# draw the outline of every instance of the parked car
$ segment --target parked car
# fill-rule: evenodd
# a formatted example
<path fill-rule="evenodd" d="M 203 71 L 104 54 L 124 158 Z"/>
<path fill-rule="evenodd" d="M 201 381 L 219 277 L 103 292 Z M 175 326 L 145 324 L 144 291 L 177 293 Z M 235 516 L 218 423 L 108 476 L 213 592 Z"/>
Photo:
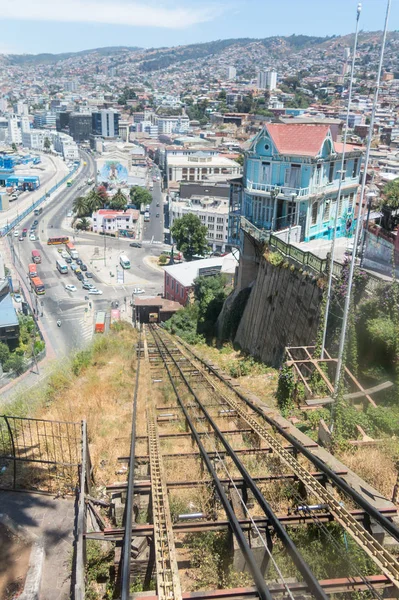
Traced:
<path fill-rule="evenodd" d="M 87 267 L 86 265 L 82 263 L 80 266 L 81 270 L 85 272 L 87 271 Z"/>
<path fill-rule="evenodd" d="M 88 291 L 88 294 L 97 295 L 102 295 L 103 292 L 102 291 L 95 288 L 93 288 Z"/>
<path fill-rule="evenodd" d="M 34 233 L 31 233 L 29 237 L 30 240 L 32 241 L 36 241 L 36 237 Z"/>
<path fill-rule="evenodd" d="M 72 292 L 76 292 L 77 290 L 76 286 L 71 284 L 67 284 L 65 287 L 66 290 Z"/>
<path fill-rule="evenodd" d="M 79 281 L 83 281 L 84 280 L 84 276 L 82 272 L 78 271 L 80 272 L 76 272 L 76 276 Z"/>
<path fill-rule="evenodd" d="M 79 268 L 79 266 L 75 264 L 71 264 L 71 267 L 70 267 L 73 272 L 76 272 Z"/>
<path fill-rule="evenodd" d="M 134 294 L 144 294 L 145 292 L 145 290 L 141 288 L 134 288 L 133 293 Z"/>
<path fill-rule="evenodd" d="M 86 272 L 86 278 L 93 278 L 93 274 L 90 272 Z"/>
<path fill-rule="evenodd" d="M 19 294 L 14 294 L 14 300 L 19 303 L 22 302 L 23 299 L 21 295 Z"/>
<path fill-rule="evenodd" d="M 78 258 L 77 257 L 76 262 L 80 267 L 83 263 L 82 259 Z"/>
<path fill-rule="evenodd" d="M 69 253 L 64 250 L 61 249 L 61 254 L 62 258 L 66 259 L 69 258 Z"/>
<path fill-rule="evenodd" d="M 92 289 L 96 289 L 94 285 L 93 284 L 86 281 L 84 281 L 83 284 L 83 289 L 88 290 Z"/>
<path fill-rule="evenodd" d="M 20 235 L 19 230 L 17 229 L 15 230 L 14 231 L 14 236 L 17 237 Z"/>
<path fill-rule="evenodd" d="M 130 245 L 130 247 L 137 248 L 142 248 L 142 244 L 137 242 L 132 242 L 128 245 Z"/>
<path fill-rule="evenodd" d="M 60 255 L 61 254 L 64 252 L 62 248 L 60 246 L 58 249 L 57 247 L 57 251 Z"/>
<path fill-rule="evenodd" d="M 73 263 L 72 262 L 72 258 L 68 255 L 68 257 L 65 257 L 65 262 L 69 264 Z"/>
<path fill-rule="evenodd" d="M 159 216 L 159 213 L 156 213 L 156 218 L 159 218 L 160 214 Z"/>

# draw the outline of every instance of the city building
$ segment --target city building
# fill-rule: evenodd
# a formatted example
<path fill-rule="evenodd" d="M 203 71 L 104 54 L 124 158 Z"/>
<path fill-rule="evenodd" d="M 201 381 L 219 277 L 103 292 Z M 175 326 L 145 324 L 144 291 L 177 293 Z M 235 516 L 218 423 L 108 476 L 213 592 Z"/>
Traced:
<path fill-rule="evenodd" d="M 257 79 L 257 85 L 258 89 L 266 89 L 272 92 L 277 86 L 277 73 L 274 71 L 259 71 Z"/>
<path fill-rule="evenodd" d="M 365 123 L 365 118 L 363 114 L 351 113 L 350 113 L 348 117 L 348 128 L 353 129 L 357 126 L 361 125 Z M 346 122 L 346 113 L 340 113 L 338 118 L 342 120 L 342 121 Z"/>
<path fill-rule="evenodd" d="M 29 117 L 25 115 L 21 116 L 21 132 L 22 134 L 30 131 L 30 124 Z"/>
<path fill-rule="evenodd" d="M 122 237 L 136 237 L 136 226 L 140 216 L 139 210 L 133 209 L 128 209 L 124 211 L 120 211 L 107 209 L 101 209 L 92 214 L 92 228 L 94 233 L 106 233 L 112 235 L 117 234 Z"/>
<path fill-rule="evenodd" d="M 56 113 L 56 130 L 59 131 L 66 131 L 69 126 L 69 117 L 71 113 L 70 111 L 61 111 Z M 91 129 L 91 123 L 90 125 L 90 131 Z"/>
<path fill-rule="evenodd" d="M 35 114 L 33 123 L 35 128 L 56 128 L 56 114 L 52 112 L 45 111 L 43 112 Z"/>
<path fill-rule="evenodd" d="M 166 299 L 172 300 L 178 302 L 183 306 L 189 302 L 192 297 L 193 288 L 195 279 L 200 276 L 208 276 L 222 274 L 226 276 L 226 283 L 233 281 L 236 269 L 238 265 L 238 254 L 234 255 L 231 253 L 223 257 L 215 257 L 206 259 L 202 259 L 163 267 L 164 271 L 164 295 Z"/>
<path fill-rule="evenodd" d="M 154 113 L 151 118 L 152 124 L 158 126 L 158 135 L 175 133 L 180 134 L 189 132 L 190 122 L 189 117 L 185 114 L 181 115 L 165 116 L 160 116 Z"/>
<path fill-rule="evenodd" d="M 245 155 L 243 178 L 231 181 L 229 231 L 229 243 L 240 244 L 240 217 L 244 217 L 258 228 L 273 231 L 284 229 L 295 225 L 298 229 L 298 238 L 307 241 L 319 238 L 331 238 L 335 214 L 338 209 L 337 236 L 350 235 L 354 225 L 355 200 L 358 187 L 362 152 L 359 147 L 348 145 L 346 149 L 345 172 L 340 174 L 342 143 L 333 141 L 329 125 L 293 124 L 267 124 L 255 137 Z M 342 178 L 342 188 L 340 202 L 337 208 L 337 196 L 340 177 Z"/>
<path fill-rule="evenodd" d="M 227 69 L 227 73 L 226 78 L 229 80 L 235 79 L 237 72 L 235 67 L 233 66 L 228 66 Z"/>
<path fill-rule="evenodd" d="M 53 132 L 48 132 L 50 140 L 52 141 L 55 152 L 61 154 L 65 160 L 79 160 L 79 149 L 76 143 L 70 135 L 60 132 Z"/>
<path fill-rule="evenodd" d="M 79 143 L 89 141 L 92 130 L 92 117 L 91 113 L 83 113 L 73 112 L 69 114 L 69 132 L 75 142 Z M 59 124 L 61 127 L 61 118 Z"/>
<path fill-rule="evenodd" d="M 240 165 L 236 162 L 220 155 L 210 155 L 202 151 L 198 151 L 190 155 L 166 155 L 166 170 L 168 183 L 174 181 L 200 181 L 212 178 L 222 181 L 240 174 L 241 170 Z"/>
<path fill-rule="evenodd" d="M 39 129 L 29 129 L 29 131 L 22 131 L 22 143 L 23 147 L 35 150 L 44 150 L 44 140 L 49 136 L 49 132 L 45 130 Z"/>
<path fill-rule="evenodd" d="M 28 104 L 21 100 L 19 100 L 14 107 L 14 111 L 17 115 L 22 116 L 28 116 L 29 112 L 29 109 Z"/>
<path fill-rule="evenodd" d="M 116 111 L 112 109 L 105 109 L 92 113 L 92 132 L 94 136 L 110 137 L 113 138 L 119 136 L 119 124 L 120 114 Z"/>
<path fill-rule="evenodd" d="M 21 130 L 19 126 L 19 120 L 16 115 L 13 114 L 8 117 L 8 142 L 11 144 L 21 144 L 22 140 Z"/>

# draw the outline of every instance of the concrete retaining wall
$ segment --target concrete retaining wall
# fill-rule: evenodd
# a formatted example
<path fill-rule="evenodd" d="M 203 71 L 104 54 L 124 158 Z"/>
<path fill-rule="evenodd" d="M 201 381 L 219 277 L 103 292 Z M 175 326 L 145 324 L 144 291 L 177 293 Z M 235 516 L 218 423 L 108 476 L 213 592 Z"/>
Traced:
<path fill-rule="evenodd" d="M 296 267 L 294 271 L 289 268 L 272 266 L 263 256 L 260 260 L 256 279 L 237 331 L 234 341 L 242 349 L 261 361 L 276 367 L 280 366 L 284 356 L 284 350 L 285 346 L 310 345 L 315 342 L 319 319 L 320 304 L 322 299 L 322 291 L 312 277 L 300 273 Z"/>

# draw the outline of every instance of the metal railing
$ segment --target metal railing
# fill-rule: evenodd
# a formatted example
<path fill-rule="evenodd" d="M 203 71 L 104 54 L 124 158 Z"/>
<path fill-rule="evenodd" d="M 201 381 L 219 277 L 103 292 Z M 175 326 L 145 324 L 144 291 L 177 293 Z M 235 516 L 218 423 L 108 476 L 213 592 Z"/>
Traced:
<path fill-rule="evenodd" d="M 339 185 L 339 181 L 335 180 L 332 182 L 326 182 L 322 184 L 303 187 L 292 187 L 285 185 L 270 184 L 254 182 L 247 179 L 245 189 L 251 192 L 255 191 L 274 194 L 279 197 L 283 196 L 290 197 L 294 195 L 298 198 L 303 198 L 312 195 L 327 194 L 338 189 Z M 358 184 L 358 178 L 348 178 L 343 181 L 342 186 L 353 186 Z"/>
<path fill-rule="evenodd" d="M 74 165 L 73 169 L 60 181 L 49 190 L 40 198 L 26 209 L 8 224 L 0 230 L 0 237 L 4 237 L 27 216 L 31 213 L 37 208 L 55 191 L 75 174 L 81 164 L 77 165 Z"/>

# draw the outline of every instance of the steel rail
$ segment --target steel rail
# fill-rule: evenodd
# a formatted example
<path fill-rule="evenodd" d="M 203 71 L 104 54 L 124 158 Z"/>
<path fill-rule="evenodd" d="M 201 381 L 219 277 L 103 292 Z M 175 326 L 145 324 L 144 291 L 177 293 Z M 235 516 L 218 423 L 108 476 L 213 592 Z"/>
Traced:
<path fill-rule="evenodd" d="M 133 512 L 134 478 L 135 460 L 136 427 L 137 409 L 137 400 L 139 384 L 140 363 L 141 353 L 141 335 L 140 333 L 137 349 L 137 365 L 133 403 L 132 425 L 131 434 L 130 455 L 128 481 L 127 494 L 127 499 L 125 513 L 125 526 L 123 543 L 122 558 L 121 591 L 121 600 L 129 600 L 130 596 L 130 575 L 131 553 L 132 532 Z"/>
<path fill-rule="evenodd" d="M 281 444 L 235 401 L 223 396 L 236 411 L 239 416 L 249 424 L 275 451 L 285 463 L 289 465 L 303 483 L 315 493 L 321 500 L 327 504 L 334 517 L 366 552 L 390 579 L 395 586 L 399 589 L 399 563 L 364 527 L 355 520 L 347 509 L 343 506 L 318 482 L 313 478 L 307 470 L 300 465 L 296 459 L 285 450 Z M 336 480 L 343 481 L 319 459 L 312 454 L 290 434 L 285 431 L 275 420 L 267 416 L 254 404 L 218 374 L 216 370 L 201 359 L 183 343 L 184 347 L 197 359 L 202 363 L 249 406 L 276 428 L 295 447 L 335 482 Z M 372 517 L 376 514 L 380 520 L 386 521 L 397 530 L 397 528 L 366 501 L 357 503 Z M 355 491 L 346 484 L 348 488 L 354 492 Z M 373 509 L 371 516 L 369 508 Z M 333 475 L 329 475 L 330 470 Z"/>
<path fill-rule="evenodd" d="M 152 511 L 154 530 L 154 541 L 157 577 L 157 587 L 159 600 L 181 600 L 182 595 L 178 571 L 178 567 L 167 491 L 164 474 L 155 414 L 152 406 L 147 412 L 147 419 L 148 441 L 150 456 L 151 492 Z"/>
<path fill-rule="evenodd" d="M 281 435 L 331 480 L 336 484 L 339 489 L 349 496 L 360 506 L 391 535 L 395 539 L 399 542 L 399 528 L 387 518 L 385 517 L 360 494 L 346 482 L 343 478 L 339 476 L 318 457 L 310 451 L 296 438 L 281 426 L 274 418 L 269 416 L 259 407 L 238 390 L 211 365 L 206 361 L 200 357 L 182 340 L 178 338 L 180 343 L 207 369 L 232 391 L 244 402 L 260 416 L 265 420 Z"/>
<path fill-rule="evenodd" d="M 199 448 L 205 464 L 213 480 L 216 489 L 229 521 L 232 529 L 242 552 L 246 559 L 260 597 L 263 600 L 272 600 L 272 596 L 247 541 L 232 507 L 205 448 L 187 411 L 182 401 L 172 376 L 167 362 L 164 360 L 164 364 L 177 399 L 180 404 L 195 441 Z M 154 335 L 154 341 L 158 349 L 160 356 L 164 359 L 164 353 Z"/>
<path fill-rule="evenodd" d="M 237 456 L 235 452 L 220 430 L 212 417 L 204 406 L 189 382 L 172 354 L 169 354 L 182 379 L 200 408 L 219 439 L 225 448 L 227 453 L 233 461 L 243 478 L 246 484 L 251 490 L 256 500 L 259 504 L 287 550 L 297 568 L 301 573 L 309 588 L 316 598 L 327 600 L 327 597 L 318 580 L 302 556 L 292 540 L 258 487 L 245 467 Z M 169 351 L 166 345 L 163 341 L 166 351 Z M 159 338 L 162 341 L 161 335 Z"/>

